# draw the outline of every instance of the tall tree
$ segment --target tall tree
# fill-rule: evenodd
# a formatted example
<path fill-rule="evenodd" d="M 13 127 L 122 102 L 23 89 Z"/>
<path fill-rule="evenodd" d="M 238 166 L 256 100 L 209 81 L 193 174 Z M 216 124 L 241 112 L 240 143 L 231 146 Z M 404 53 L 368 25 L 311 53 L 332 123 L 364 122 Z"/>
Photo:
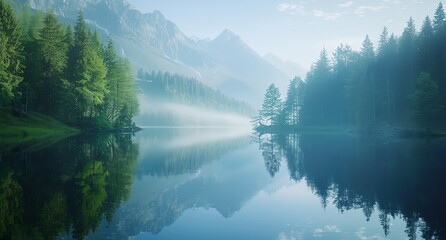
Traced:
<path fill-rule="evenodd" d="M 0 0 L 0 106 L 5 106 L 16 97 L 18 94 L 16 90 L 22 80 L 22 75 L 23 67 L 22 63 L 23 59 L 21 52 L 22 48 L 20 41 L 21 30 L 19 26 L 11 6 L 6 4 L 4 0 Z"/>
<path fill-rule="evenodd" d="M 446 16 L 444 10 L 443 4 L 440 2 L 435 12 L 433 22 L 433 29 L 436 34 L 439 34 L 443 29 L 445 24 L 446 18 Z"/>
<path fill-rule="evenodd" d="M 442 108 L 437 83 L 431 79 L 429 74 L 422 72 L 417 79 L 417 83 L 416 88 L 414 92 L 411 96 L 413 105 L 412 106 L 412 116 L 415 121 L 419 126 L 427 131 L 429 131 L 433 123 L 437 120 Z"/>
<path fill-rule="evenodd" d="M 100 58 L 99 53 L 94 50 L 91 33 L 83 16 L 83 12 L 80 12 L 75 28 L 74 45 L 69 56 L 72 58 L 69 63 L 73 63 L 72 70 L 70 71 L 72 88 L 73 88 L 76 96 L 75 102 L 75 106 L 79 116 L 92 117 L 97 115 L 97 107 L 104 103 L 105 96 L 108 92 L 105 79 L 106 72 L 106 68 L 101 57 Z"/>
<path fill-rule="evenodd" d="M 42 99 L 45 111 L 50 114 L 55 114 L 59 105 L 58 101 L 62 98 L 63 84 L 62 78 L 63 79 L 67 62 L 67 45 L 64 40 L 65 34 L 63 27 L 59 24 L 55 15 L 53 12 L 48 12 L 43 21 L 44 26 L 39 32 L 39 40 L 41 57 L 42 67 L 41 73 L 43 81 L 41 94 L 45 97 Z"/>
<path fill-rule="evenodd" d="M 332 98 L 330 97 L 331 93 L 330 85 L 331 75 L 330 66 L 327 54 L 325 49 L 323 49 L 320 54 L 319 58 L 308 73 L 307 72 L 304 99 L 305 104 L 302 107 L 301 111 L 303 116 L 302 121 L 308 124 L 322 124 L 328 121 L 328 118 L 331 113 L 330 112 L 331 102 Z"/>
<path fill-rule="evenodd" d="M 299 116 L 299 105 L 298 84 L 302 84 L 302 80 L 298 77 L 297 77 L 292 80 L 289 83 L 286 97 L 283 108 L 281 112 L 278 120 L 280 125 L 292 125 L 296 126 L 298 124 Z"/>
<path fill-rule="evenodd" d="M 360 125 L 364 127 L 368 127 L 371 125 L 376 123 L 376 79 L 374 75 L 374 69 L 375 53 L 373 44 L 370 39 L 368 35 L 366 35 L 361 47 L 359 63 L 356 70 L 360 76 L 358 86 L 358 92 L 360 97 L 358 100 L 356 111 L 357 111 L 357 117 Z"/>
<path fill-rule="evenodd" d="M 262 123 L 264 124 L 273 125 L 278 123 L 278 117 L 282 109 L 282 103 L 281 101 L 279 89 L 273 84 L 272 84 L 267 88 L 264 99 L 260 113 Z"/>
<path fill-rule="evenodd" d="M 400 122 L 404 121 L 409 118 L 410 108 L 411 105 L 408 96 L 412 93 L 415 88 L 416 78 L 416 68 L 415 64 L 416 48 L 416 39 L 417 35 L 413 18 L 410 18 L 405 29 L 404 30 L 399 42 L 399 49 L 398 70 L 399 68 L 398 80 L 396 84 L 400 88 L 397 95 L 395 99 L 395 107 L 398 111 L 396 115 L 398 116 L 398 121 Z"/>
<path fill-rule="evenodd" d="M 433 65 L 433 58 L 435 54 L 434 49 L 434 33 L 431 20 L 427 15 L 424 20 L 422 25 L 421 30 L 418 36 L 418 41 L 417 64 L 419 71 L 431 72 Z"/>

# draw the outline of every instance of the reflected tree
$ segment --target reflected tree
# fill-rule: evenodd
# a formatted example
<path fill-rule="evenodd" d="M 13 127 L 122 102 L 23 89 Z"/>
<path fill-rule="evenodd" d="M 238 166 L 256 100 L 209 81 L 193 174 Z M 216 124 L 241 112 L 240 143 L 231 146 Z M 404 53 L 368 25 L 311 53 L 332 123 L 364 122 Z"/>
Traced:
<path fill-rule="evenodd" d="M 0 167 L 0 239 L 54 239 L 61 235 L 71 234 L 74 239 L 83 239 L 91 232 L 96 230 L 103 219 L 111 221 L 116 208 L 129 197 L 138 151 L 130 135 L 115 136 L 111 135 L 95 138 L 78 137 L 60 142 L 48 148 L 31 151 L 26 149 L 37 149 L 33 147 L 19 147 L 8 153 L 2 153 Z"/>
<path fill-rule="evenodd" d="M 0 187 L 0 239 L 12 239 L 19 235 L 20 226 L 23 224 L 22 219 L 23 212 L 22 197 L 22 188 L 15 179 L 12 172 L 8 171 L 4 177 L 0 177 L 1 182 Z"/>
<path fill-rule="evenodd" d="M 265 134 L 264 136 L 263 134 L 260 144 L 260 149 L 262 150 L 262 154 L 265 164 L 266 169 L 273 178 L 275 175 L 280 169 L 282 157 L 281 151 L 279 147 L 278 141 L 278 137 L 277 135 L 269 134 Z"/>
<path fill-rule="evenodd" d="M 428 142 L 418 140 L 383 143 L 375 139 L 355 138 L 349 135 L 335 134 L 309 134 L 281 136 L 266 135 L 259 144 L 262 151 L 267 151 L 265 161 L 268 172 L 274 176 L 280 165 L 271 163 L 273 153 L 282 154 L 286 159 L 291 179 L 298 180 L 304 178 L 311 189 L 320 199 L 323 207 L 332 202 L 342 212 L 360 208 L 368 222 L 374 213 L 379 220 L 383 229 L 383 234 L 387 236 L 391 232 L 392 219 L 401 218 L 406 222 L 406 234 L 409 239 L 416 239 L 419 232 L 423 239 L 441 239 L 446 238 L 446 211 L 444 190 L 446 165 L 443 160 L 446 155 L 443 139 L 435 140 Z"/>

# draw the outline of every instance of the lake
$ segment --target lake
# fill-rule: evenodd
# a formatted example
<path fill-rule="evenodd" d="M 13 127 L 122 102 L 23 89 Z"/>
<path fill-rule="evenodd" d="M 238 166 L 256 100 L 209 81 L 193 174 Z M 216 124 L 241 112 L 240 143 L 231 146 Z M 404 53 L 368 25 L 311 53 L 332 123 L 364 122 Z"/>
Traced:
<path fill-rule="evenodd" d="M 446 139 L 374 139 L 343 133 L 272 135 L 255 136 L 249 128 L 148 128 L 134 135 L 89 137 L 85 136 L 72 138 L 55 143 L 50 140 L 26 145 L 0 145 L 0 239 L 238 239 L 276 239 L 280 240 L 309 239 L 446 239 Z"/>

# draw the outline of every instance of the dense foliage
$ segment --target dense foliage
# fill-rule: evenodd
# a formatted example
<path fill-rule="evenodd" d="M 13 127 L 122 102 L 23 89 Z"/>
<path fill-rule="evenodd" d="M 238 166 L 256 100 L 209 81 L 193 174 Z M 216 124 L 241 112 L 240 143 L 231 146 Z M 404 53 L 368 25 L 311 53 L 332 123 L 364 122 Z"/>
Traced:
<path fill-rule="evenodd" d="M 131 135 L 121 135 L 113 136 L 109 135 L 93 139 L 87 139 L 80 137 L 59 142 L 48 148 L 32 151 L 32 149 L 39 149 L 40 144 L 14 152 L 3 154 L 0 164 L 0 239 L 55 239 L 69 235 L 74 239 L 85 239 L 90 232 L 98 229 L 102 221 L 106 220 L 110 222 L 115 212 L 123 202 L 129 198 L 134 178 L 133 174 L 138 154 L 137 146 L 133 144 Z"/>
<path fill-rule="evenodd" d="M 410 18 L 405 29 L 400 37 L 389 33 L 385 26 L 375 47 L 367 35 L 364 40 L 360 51 L 354 51 L 350 46 L 341 44 L 333 53 L 331 59 L 325 50 L 322 50 L 319 58 L 313 65 L 306 77 L 305 81 L 299 81 L 295 90 L 296 82 L 290 84 L 286 102 L 280 114 L 283 121 L 275 123 L 280 125 L 357 126 L 364 128 L 368 128 L 383 124 L 406 126 L 414 125 L 421 128 L 442 127 L 439 123 L 446 121 L 446 110 L 442 107 L 446 105 L 446 20 L 443 6 L 440 2 L 432 21 L 429 17 L 425 18 L 420 31 L 416 30 L 414 20 Z M 270 103 L 276 100 L 267 97 L 271 94 L 268 89 L 264 100 Z M 272 118 L 265 115 L 261 111 L 260 118 Z M 296 108 L 299 112 L 296 117 Z"/>
<path fill-rule="evenodd" d="M 69 124 L 83 128 L 120 128 L 131 125 L 132 119 L 136 114 L 138 109 L 135 84 L 128 61 L 118 56 L 114 50 L 112 38 L 105 47 L 98 34 L 91 32 L 81 11 L 73 31 L 72 27 L 61 25 L 53 12 L 29 14 L 29 10 L 21 10 L 18 21 L 11 7 L 6 4 L 4 0 L 0 0 L 0 15 L 1 19 L 0 32 L 0 107 L 11 110 L 15 114 L 23 114 L 30 110 L 46 114 Z"/>
<path fill-rule="evenodd" d="M 406 223 L 406 231 L 407 237 L 398 236 L 402 239 L 445 239 L 446 235 L 446 213 L 444 187 L 446 166 L 444 162 L 444 140 L 435 142 L 422 139 L 413 141 L 384 142 L 378 139 L 353 137 L 348 134 L 310 134 L 264 134 L 259 139 L 259 147 L 262 153 L 266 170 L 273 178 L 282 168 L 287 168 L 290 178 L 296 181 L 304 180 L 315 195 L 319 197 L 322 207 L 334 206 L 341 212 L 346 212 L 354 210 L 362 210 L 365 220 L 371 221 L 373 215 L 378 217 L 385 236 L 396 229 L 393 225 L 395 218 L 402 218 Z"/>
<path fill-rule="evenodd" d="M 236 100 L 223 94 L 218 90 L 216 90 L 202 83 L 195 79 L 176 74 L 171 74 L 167 72 L 156 72 L 146 73 L 141 68 L 138 72 L 138 78 L 140 81 L 140 86 L 146 95 L 153 99 L 171 101 L 177 103 L 188 104 L 205 108 L 228 112 L 238 113 L 244 115 L 250 115 L 254 110 L 247 104 L 242 101 Z"/>

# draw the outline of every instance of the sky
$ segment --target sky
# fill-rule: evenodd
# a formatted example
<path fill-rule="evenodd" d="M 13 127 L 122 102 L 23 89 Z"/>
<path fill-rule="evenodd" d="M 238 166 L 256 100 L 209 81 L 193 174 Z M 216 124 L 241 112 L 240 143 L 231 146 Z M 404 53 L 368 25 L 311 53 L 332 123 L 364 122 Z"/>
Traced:
<path fill-rule="evenodd" d="M 388 28 L 390 32 L 400 36 L 410 17 L 414 18 L 418 31 L 426 15 L 432 17 L 439 3 L 439 0 L 377 0 L 373 1 L 357 0 L 224 0 L 127 0 L 133 7 L 143 12 L 151 12 L 157 9 L 168 19 L 175 23 L 183 33 L 190 37 L 197 37 L 203 39 L 213 39 L 226 28 L 238 35 L 255 51 L 262 56 L 268 53 L 272 53 L 280 58 L 298 63 L 307 69 L 317 60 L 321 50 L 325 48 L 330 53 L 341 43 L 350 45 L 354 50 L 359 50 L 362 42 L 367 34 L 376 45 L 384 26 Z"/>

